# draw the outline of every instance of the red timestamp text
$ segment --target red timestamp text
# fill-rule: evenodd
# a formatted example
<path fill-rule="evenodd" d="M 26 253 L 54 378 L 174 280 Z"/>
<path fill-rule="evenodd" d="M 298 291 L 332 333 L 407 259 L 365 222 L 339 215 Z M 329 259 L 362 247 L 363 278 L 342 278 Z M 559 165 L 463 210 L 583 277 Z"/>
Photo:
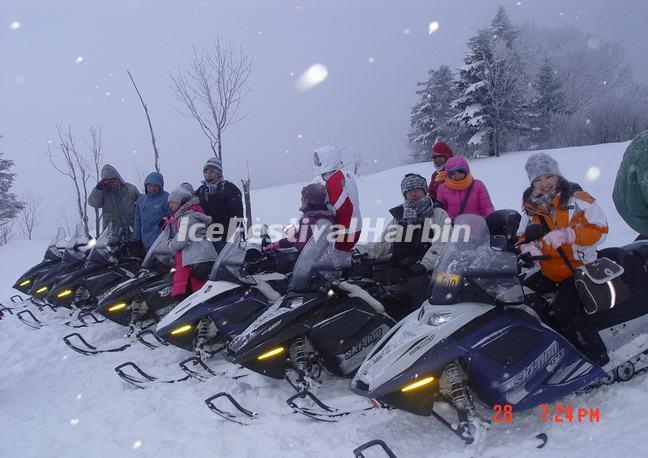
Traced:
<path fill-rule="evenodd" d="M 556 423 L 599 423 L 601 418 L 600 408 L 580 407 L 575 407 L 571 404 L 567 405 L 558 404 L 554 405 L 542 404 L 538 406 L 540 409 L 540 418 L 543 423 L 547 423 L 551 422 Z"/>

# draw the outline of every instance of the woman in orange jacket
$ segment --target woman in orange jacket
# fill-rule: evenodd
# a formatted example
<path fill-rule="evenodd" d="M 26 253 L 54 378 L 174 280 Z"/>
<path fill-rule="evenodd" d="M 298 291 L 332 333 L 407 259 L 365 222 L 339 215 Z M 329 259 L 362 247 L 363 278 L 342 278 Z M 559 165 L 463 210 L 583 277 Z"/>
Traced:
<path fill-rule="evenodd" d="M 608 229 L 606 217 L 594 198 L 584 191 L 573 191 L 573 186 L 561 175 L 558 164 L 555 160 L 545 153 L 536 153 L 529 157 L 525 166 L 531 185 L 523 194 L 523 217 L 520 227 L 520 232 L 524 232 L 527 224 L 542 224 L 547 234 L 540 240 L 521 245 L 521 252 L 528 252 L 532 255 L 548 255 L 550 259 L 540 261 L 540 268 L 546 284 L 550 284 L 558 289 L 558 297 L 550 314 L 556 328 L 582 352 L 597 364 L 605 364 L 608 359 L 605 347 L 595 327 L 588 321 L 583 309 L 574 282 L 573 269 L 596 260 L 597 255 L 596 246 L 605 239 Z"/>

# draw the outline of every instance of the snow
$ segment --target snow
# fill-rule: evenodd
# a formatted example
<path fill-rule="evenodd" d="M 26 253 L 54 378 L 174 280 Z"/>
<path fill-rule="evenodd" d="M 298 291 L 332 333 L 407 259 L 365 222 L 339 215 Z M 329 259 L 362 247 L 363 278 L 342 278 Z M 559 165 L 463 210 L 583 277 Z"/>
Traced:
<path fill-rule="evenodd" d="M 74 330 L 62 324 L 67 318 L 63 312 L 35 313 L 49 324 L 38 331 L 28 328 L 9 315 L 0 322 L 0 418 L 2 455 L 19 457 L 210 456 L 250 457 L 351 456 L 353 448 L 376 437 L 385 440 L 399 457 L 422 456 L 428 457 L 509 456 L 595 457 L 610 453 L 625 457 L 645 456 L 648 401 L 648 377 L 640 376 L 624 384 L 608 385 L 588 394 L 569 396 L 561 404 L 600 409 L 601 423 L 541 423 L 539 410 L 514 414 L 512 424 L 493 424 L 480 448 L 467 447 L 432 418 L 421 417 L 394 410 L 375 410 L 342 418 L 336 423 L 319 423 L 291 413 L 284 400 L 293 393 L 286 383 L 253 374 L 238 380 L 215 378 L 203 383 L 192 381 L 175 384 L 159 384 L 143 391 L 126 385 L 114 374 L 113 367 L 130 359 L 155 375 L 170 378 L 183 376 L 176 364 L 191 354 L 176 348 L 147 349 L 138 344 L 120 353 L 111 353 L 90 357 L 71 352 L 60 339 Z M 611 246 L 629 243 L 636 235 L 617 215 L 611 197 L 616 172 L 627 143 L 619 143 L 546 151 L 558 160 L 565 178 L 579 182 L 599 203 L 609 219 L 610 233 L 604 245 Z M 521 152 L 470 162 L 474 177 L 485 182 L 496 208 L 520 208 L 520 195 L 529 184 L 523 166 L 530 152 Z M 434 170 L 431 162 L 401 167 L 358 178 L 363 217 L 386 217 L 388 209 L 401 201 L 399 184 L 403 174 L 414 172 L 429 177 Z M 48 242 L 15 240 L 0 248 L 0 301 L 16 293 L 10 287 L 20 274 L 40 259 Z M 302 182 L 252 192 L 254 215 L 263 222 L 282 223 L 297 215 Z M 223 421 L 208 410 L 203 400 L 220 391 L 229 391 L 246 407 L 261 414 L 249 427 Z M 125 329 L 106 323 L 79 330 L 90 343 L 100 346 L 115 346 L 121 343 Z M 326 399 L 348 395 L 346 380 L 327 380 L 319 393 Z M 536 450 L 534 436 L 541 431 L 550 435 L 545 450 Z M 238 369 L 216 357 L 211 364 L 238 374 Z"/>

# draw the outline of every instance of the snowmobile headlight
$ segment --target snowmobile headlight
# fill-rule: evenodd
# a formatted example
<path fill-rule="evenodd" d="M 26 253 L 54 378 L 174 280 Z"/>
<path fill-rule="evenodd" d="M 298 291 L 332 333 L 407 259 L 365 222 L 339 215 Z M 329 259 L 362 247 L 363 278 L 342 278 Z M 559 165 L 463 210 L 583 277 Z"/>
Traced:
<path fill-rule="evenodd" d="M 26 286 L 32 282 L 29 279 L 25 279 L 19 283 L 19 286 Z"/>
<path fill-rule="evenodd" d="M 446 323 L 451 320 L 450 319 L 453 313 L 431 313 L 428 319 L 428 325 L 433 326 L 440 326 Z"/>
<path fill-rule="evenodd" d="M 183 325 L 171 331 L 170 335 L 177 335 L 191 330 L 192 329 L 192 325 L 188 324 L 184 325 Z"/>
<path fill-rule="evenodd" d="M 69 289 L 66 289 L 61 291 L 57 294 L 57 298 L 61 298 L 69 296 L 73 294 L 73 291 Z"/>
<path fill-rule="evenodd" d="M 127 304 L 123 302 L 114 305 L 108 308 L 108 312 L 115 312 L 123 309 L 126 308 Z"/>
<path fill-rule="evenodd" d="M 36 290 L 36 293 L 39 294 L 46 292 L 48 289 L 47 285 L 42 287 Z"/>
<path fill-rule="evenodd" d="M 277 347 L 265 353 L 264 353 L 257 357 L 258 360 L 264 360 L 278 355 L 283 353 L 286 349 L 283 347 Z"/>
<path fill-rule="evenodd" d="M 408 385 L 407 385 L 401 389 L 401 392 L 406 392 L 420 388 L 429 384 L 434 380 L 434 377 L 430 376 L 429 376 L 416 381 Z"/>

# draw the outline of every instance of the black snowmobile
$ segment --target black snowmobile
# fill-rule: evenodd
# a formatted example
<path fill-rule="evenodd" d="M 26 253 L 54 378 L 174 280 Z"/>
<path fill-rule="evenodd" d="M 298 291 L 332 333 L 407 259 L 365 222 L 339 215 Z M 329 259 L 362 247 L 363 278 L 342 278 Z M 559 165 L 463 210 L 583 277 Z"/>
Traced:
<path fill-rule="evenodd" d="M 295 398 L 307 396 L 315 400 L 314 395 L 308 391 L 313 381 L 318 380 L 323 371 L 339 377 L 352 377 L 374 344 L 395 324 L 394 320 L 384 312 L 383 304 L 373 296 L 379 296 L 383 288 L 371 280 L 361 279 L 341 280 L 342 273 L 351 267 L 351 254 L 334 250 L 330 238 L 332 227 L 328 222 L 320 237 L 311 239 L 301 253 L 295 265 L 287 294 L 230 343 L 228 347 L 228 359 L 253 371 L 277 379 L 286 378 L 298 393 L 287 401 L 294 408 L 292 402 Z M 230 420 L 232 414 L 219 410 L 211 401 L 220 396 L 225 396 L 238 408 L 232 397 L 226 393 L 221 393 L 206 400 L 212 411 Z"/>
<path fill-rule="evenodd" d="M 108 319 L 120 325 L 129 327 L 128 336 L 131 336 L 157 322 L 167 313 L 176 302 L 171 298 L 171 289 L 173 281 L 174 263 L 173 256 L 174 252 L 167 246 L 170 238 L 170 229 L 168 225 L 149 249 L 136 277 L 127 280 L 110 289 L 103 295 L 97 306 L 96 311 Z"/>
<path fill-rule="evenodd" d="M 24 294 L 29 294 L 32 285 L 41 277 L 59 265 L 62 261 L 65 244 L 65 232 L 63 228 L 59 228 L 56 237 L 50 243 L 47 248 L 42 261 L 37 264 L 21 275 L 13 286 L 13 288 Z"/>
<path fill-rule="evenodd" d="M 135 277 L 142 261 L 140 258 L 131 256 L 128 250 L 128 244 L 123 237 L 118 237 L 111 223 L 100 235 L 89 254 L 83 267 L 59 282 L 49 292 L 46 299 L 53 306 L 69 308 L 75 313 L 91 311 L 95 308 L 103 293 L 127 279 Z"/>
<path fill-rule="evenodd" d="M 29 293 L 33 298 L 43 303 L 47 303 L 47 296 L 57 284 L 69 276 L 81 269 L 85 263 L 88 254 L 91 249 L 93 244 L 88 237 L 82 224 L 78 224 L 75 229 L 75 233 L 68 241 L 62 254 L 61 262 L 50 270 L 33 281 L 30 288 Z"/>

